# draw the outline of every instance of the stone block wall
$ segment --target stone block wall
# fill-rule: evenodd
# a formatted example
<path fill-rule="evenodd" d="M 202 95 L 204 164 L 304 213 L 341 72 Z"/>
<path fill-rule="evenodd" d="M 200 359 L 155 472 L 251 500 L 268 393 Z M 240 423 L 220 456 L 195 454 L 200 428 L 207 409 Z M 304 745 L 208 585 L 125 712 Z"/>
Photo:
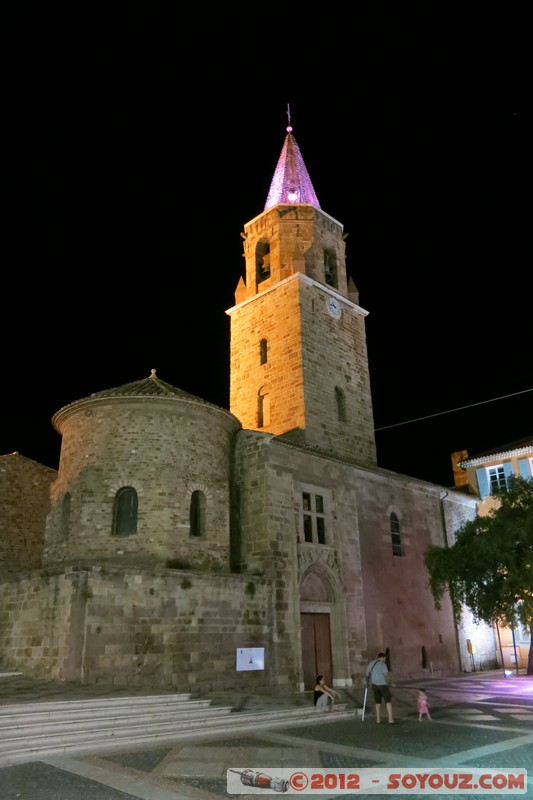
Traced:
<path fill-rule="evenodd" d="M 337 289 L 342 295 L 347 295 L 347 282 L 345 252 L 345 244 L 342 225 L 324 212 L 309 205 L 301 205 L 282 205 L 266 211 L 245 225 L 244 253 L 246 261 L 246 296 L 250 297 L 261 291 L 272 286 L 298 271 L 317 281 L 325 282 L 324 250 L 335 252 Z M 269 279 L 258 284 L 256 277 L 256 254 L 257 244 L 268 241 L 271 273 Z"/>
<path fill-rule="evenodd" d="M 230 410 L 242 423 L 244 429 L 259 429 L 259 391 L 263 388 L 270 394 L 270 414 L 264 420 L 264 430 L 279 435 L 291 428 L 305 428 L 303 382 L 303 375 L 301 359 L 299 292 L 299 279 L 295 277 L 256 297 L 232 313 L 230 389 Z M 266 339 L 268 347 L 266 364 L 260 362 L 260 341 Z M 275 292 L 275 303 L 271 292 Z"/>
<path fill-rule="evenodd" d="M 74 626 L 75 640 L 71 641 L 73 609 L 73 596 L 76 584 L 76 576 L 69 574 L 49 574 L 40 571 L 19 573 L 16 577 L 0 582 L 0 658 L 4 666 L 39 678 L 64 679 L 64 661 L 69 652 L 81 652 L 80 638 L 84 633 Z"/>
<path fill-rule="evenodd" d="M 178 398 L 154 400 L 149 405 L 144 398 L 111 398 L 93 400 L 89 399 L 72 405 L 60 420 L 60 429 L 63 437 L 59 475 L 52 488 L 52 506 L 46 529 L 45 564 L 52 564 L 77 559 L 97 560 L 104 557 L 126 560 L 135 558 L 148 564 L 179 558 L 195 569 L 228 569 L 230 544 L 230 463 L 234 436 L 240 425 L 228 412 L 205 404 L 183 401 Z M 137 532 L 129 536 L 113 536 L 113 511 L 116 494 L 123 486 L 134 487 L 138 498 Z M 205 497 L 205 536 L 195 537 L 190 536 L 190 508 L 192 492 L 201 491 Z M 68 494 L 70 501 L 68 530 L 65 531 L 63 505 Z"/>
<path fill-rule="evenodd" d="M 167 570 L 130 571 L 108 566 L 85 568 L 80 565 L 63 571 L 28 574 L 0 585 L 0 653 L 4 667 L 37 676 L 93 684 L 196 692 L 234 690 L 268 694 L 294 690 L 294 685 L 283 672 L 286 660 L 279 656 L 269 614 L 272 586 L 258 576 L 219 575 Z M 237 672 L 236 667 L 236 650 L 249 647 L 265 647 L 265 670 Z"/>
<path fill-rule="evenodd" d="M 303 274 L 297 274 L 232 310 L 230 406 L 232 413 L 241 420 L 244 429 L 258 429 L 280 436 L 287 436 L 294 443 L 303 443 L 327 453 L 356 460 L 371 466 L 376 465 L 376 456 L 370 383 L 366 345 L 365 322 L 362 311 L 349 302 L 343 302 L 343 313 L 340 319 L 333 319 L 327 310 L 328 292 Z M 336 394 L 337 386 L 344 396 L 345 418 L 339 419 Z M 259 418 L 259 397 L 267 398 L 268 413 Z M 268 357 L 264 364 L 260 358 L 260 341 L 267 341 Z"/>
<path fill-rule="evenodd" d="M 50 508 L 50 488 L 57 475 L 57 471 L 15 453 L 0 456 L 0 574 L 38 568 L 42 565 L 43 556 L 45 521 Z"/>
<path fill-rule="evenodd" d="M 303 379 L 305 390 L 306 443 L 334 456 L 353 460 L 369 466 L 376 466 L 376 451 L 370 382 L 366 344 L 365 317 L 361 310 L 353 307 L 351 303 L 341 301 L 342 315 L 337 319 L 332 318 L 327 309 L 328 294 L 306 280 L 300 280 L 300 299 L 302 338 L 301 346 L 302 354 Z M 343 393 L 343 415 L 339 414 L 336 389 Z"/>

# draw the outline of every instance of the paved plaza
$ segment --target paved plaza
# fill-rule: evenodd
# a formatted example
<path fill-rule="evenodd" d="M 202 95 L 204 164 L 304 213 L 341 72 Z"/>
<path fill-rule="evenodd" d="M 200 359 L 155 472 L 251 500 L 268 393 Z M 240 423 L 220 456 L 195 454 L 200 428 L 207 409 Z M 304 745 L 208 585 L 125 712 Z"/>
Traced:
<path fill-rule="evenodd" d="M 216 800 L 233 796 L 227 794 L 227 769 L 270 771 L 271 777 L 280 769 L 397 769 L 474 768 L 529 771 L 527 794 L 516 795 L 533 799 L 533 676 L 506 677 L 500 672 L 462 674 L 452 678 L 425 678 L 423 683 L 431 704 L 432 721 L 418 721 L 416 697 L 420 682 L 402 682 L 393 689 L 396 724 L 376 724 L 371 702 L 367 706 L 364 721 L 355 698 L 353 719 L 334 721 L 334 710 L 327 720 L 304 726 L 263 731 L 259 728 L 249 733 L 223 737 L 219 734 L 165 746 L 145 747 L 141 749 L 52 757 L 37 761 L 0 768 L 0 798 L 4 800 Z M 273 797 L 270 793 L 244 786 L 241 800 L 262 795 Z M 395 797 L 428 798 L 428 794 L 404 794 L 397 791 Z M 288 800 L 303 795 L 287 792 L 282 795 Z M 483 793 L 472 793 L 461 797 L 483 798 Z M 486 797 L 508 797 L 508 794 L 485 794 Z M 451 797 L 444 794 L 432 793 L 432 797 Z M 365 794 L 350 794 L 351 798 L 369 796 Z M 332 793 L 320 795 L 328 799 L 336 796 Z"/>

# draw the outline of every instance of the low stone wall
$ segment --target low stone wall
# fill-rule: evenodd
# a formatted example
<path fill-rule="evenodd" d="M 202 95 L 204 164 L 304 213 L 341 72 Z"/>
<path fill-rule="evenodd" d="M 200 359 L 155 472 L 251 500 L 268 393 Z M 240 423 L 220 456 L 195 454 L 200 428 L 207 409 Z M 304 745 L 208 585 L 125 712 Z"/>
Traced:
<path fill-rule="evenodd" d="M 5 668 L 39 677 L 92 684 L 197 692 L 235 690 L 269 694 L 273 690 L 293 689 L 294 665 L 275 649 L 282 646 L 272 640 L 270 622 L 271 590 L 263 578 L 252 576 L 167 570 L 130 570 L 110 565 L 86 567 L 79 565 L 55 571 L 28 572 L 0 585 L 0 660 Z M 236 671 L 237 648 L 265 648 L 265 669 Z"/>

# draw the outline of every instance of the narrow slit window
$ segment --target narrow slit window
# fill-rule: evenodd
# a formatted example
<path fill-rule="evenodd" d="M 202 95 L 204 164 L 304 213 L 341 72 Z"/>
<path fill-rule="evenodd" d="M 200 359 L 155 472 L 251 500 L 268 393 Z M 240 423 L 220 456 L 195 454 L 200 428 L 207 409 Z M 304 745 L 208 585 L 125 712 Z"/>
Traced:
<path fill-rule="evenodd" d="M 205 494 L 199 490 L 192 491 L 190 506 L 190 535 L 194 537 L 202 537 L 205 533 L 205 522 L 206 500 Z"/>
<path fill-rule="evenodd" d="M 266 387 L 262 387 L 258 396 L 258 427 L 262 428 L 270 426 L 270 396 Z"/>
<path fill-rule="evenodd" d="M 401 537 L 400 524 L 397 516 L 393 511 L 390 516 L 390 526 L 391 536 L 392 552 L 394 556 L 403 556 L 403 550 Z"/>
<path fill-rule="evenodd" d="M 335 398 L 336 406 L 337 420 L 341 422 L 346 422 L 346 400 L 344 390 L 337 386 L 335 388 Z"/>

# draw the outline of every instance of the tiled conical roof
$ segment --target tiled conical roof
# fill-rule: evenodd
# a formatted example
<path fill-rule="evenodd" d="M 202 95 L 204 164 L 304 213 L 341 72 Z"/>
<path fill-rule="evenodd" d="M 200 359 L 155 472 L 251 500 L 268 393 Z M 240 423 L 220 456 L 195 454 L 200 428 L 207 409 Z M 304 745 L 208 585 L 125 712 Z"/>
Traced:
<path fill-rule="evenodd" d="M 309 204 L 321 208 L 298 145 L 292 133 L 293 127 L 289 124 L 287 128 L 287 133 L 282 150 L 271 184 L 264 210 L 279 204 Z"/>
<path fill-rule="evenodd" d="M 152 369 L 149 377 L 144 379 L 128 383 L 121 386 L 94 393 L 90 395 L 91 399 L 110 397 L 139 397 L 143 396 L 160 397 L 180 397 L 195 400 L 201 403 L 207 403 L 207 402 L 172 385 L 163 381 L 157 377 L 155 369 Z"/>
<path fill-rule="evenodd" d="M 113 388 L 94 393 L 89 396 L 73 402 L 59 409 L 52 418 L 52 424 L 58 431 L 62 419 L 69 416 L 73 411 L 88 407 L 92 404 L 104 401 L 108 398 L 114 398 L 118 401 L 137 398 L 144 398 L 161 399 L 172 398 L 203 407 L 210 411 L 233 417 L 230 412 L 217 405 L 191 394 L 163 381 L 156 376 L 156 372 L 153 368 L 149 377 L 144 379 L 132 382 Z"/>

